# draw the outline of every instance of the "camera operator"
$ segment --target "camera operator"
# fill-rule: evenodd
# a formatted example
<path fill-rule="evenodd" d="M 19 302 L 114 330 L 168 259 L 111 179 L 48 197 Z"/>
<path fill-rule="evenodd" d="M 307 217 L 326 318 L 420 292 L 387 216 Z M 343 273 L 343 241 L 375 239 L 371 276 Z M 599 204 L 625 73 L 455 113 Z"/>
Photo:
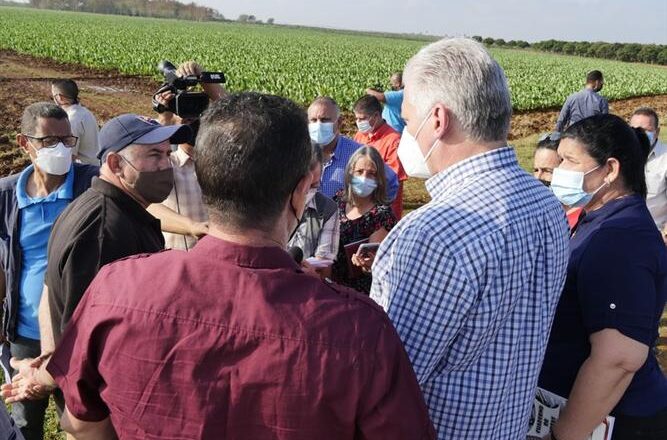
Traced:
<path fill-rule="evenodd" d="M 160 113 L 158 120 L 162 125 L 184 124 L 192 127 L 194 135 L 190 141 L 177 146 L 170 156 L 174 177 L 174 187 L 166 200 L 159 204 L 150 205 L 147 210 L 161 221 L 161 226 L 165 240 L 165 248 L 189 250 L 196 244 L 198 238 L 208 233 L 208 214 L 203 204 L 202 195 L 195 172 L 193 156 L 195 139 L 199 123 L 199 119 L 183 119 L 168 110 Z M 177 75 L 181 77 L 194 76 L 200 76 L 203 70 L 201 66 L 193 61 L 188 61 L 178 66 Z M 217 100 L 227 92 L 221 84 L 202 83 L 202 88 L 212 102 Z M 165 107 L 176 97 L 174 91 L 165 91 L 155 95 L 155 101 Z"/>

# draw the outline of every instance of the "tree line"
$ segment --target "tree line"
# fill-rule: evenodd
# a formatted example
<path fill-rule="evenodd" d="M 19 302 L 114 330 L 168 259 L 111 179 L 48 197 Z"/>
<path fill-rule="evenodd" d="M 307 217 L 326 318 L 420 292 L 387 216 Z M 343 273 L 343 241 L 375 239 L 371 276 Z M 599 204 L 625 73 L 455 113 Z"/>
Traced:
<path fill-rule="evenodd" d="M 106 14 L 181 19 L 199 21 L 222 20 L 225 18 L 216 9 L 200 6 L 193 2 L 185 4 L 174 0 L 60 0 L 30 0 L 29 3 L 32 7 L 46 9 L 66 10 Z"/>
<path fill-rule="evenodd" d="M 587 57 L 592 57 L 631 62 L 638 62 L 654 64 L 667 65 L 667 45 L 628 43 L 588 42 L 584 41 L 578 42 L 561 41 L 552 39 L 531 44 L 522 40 L 511 40 L 507 41 L 503 39 L 483 38 L 478 35 L 471 38 L 488 46 L 519 48 L 527 48 L 554 53 Z"/>

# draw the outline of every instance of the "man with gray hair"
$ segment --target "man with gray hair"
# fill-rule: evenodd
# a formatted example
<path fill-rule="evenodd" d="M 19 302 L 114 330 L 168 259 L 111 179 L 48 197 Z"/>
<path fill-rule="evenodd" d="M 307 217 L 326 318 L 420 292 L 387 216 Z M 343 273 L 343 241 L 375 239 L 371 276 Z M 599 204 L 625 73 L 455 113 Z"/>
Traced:
<path fill-rule="evenodd" d="M 160 221 L 145 210 L 150 203 L 158 203 L 166 198 L 173 186 L 173 175 L 169 158 L 172 143 L 180 143 L 190 138 L 190 127 L 179 125 L 163 126 L 147 118 L 131 114 L 125 114 L 112 119 L 100 131 L 101 150 L 98 157 L 103 161 L 99 178 L 93 179 L 91 187 L 65 209 L 54 224 L 48 245 L 48 262 L 43 280 L 46 287 L 43 293 L 41 283 L 38 289 L 43 298 L 39 302 L 39 332 L 41 336 L 41 361 L 46 360 L 55 347 L 88 286 L 102 266 L 119 259 L 138 254 L 156 252 L 164 249 L 164 239 L 161 233 Z M 12 359 L 12 366 L 20 372 L 30 367 L 31 359 Z M 55 401 L 61 413 L 64 409 L 64 402 L 58 392 Z M 40 387 L 37 394 L 48 395 L 51 389 Z"/>
<path fill-rule="evenodd" d="M 67 114 L 60 108 L 49 101 L 29 105 L 22 114 L 21 131 L 16 140 L 22 151 L 30 158 L 31 164 L 19 173 L 0 179 L 0 270 L 0 301 L 3 305 L 3 326 L 0 335 L 0 343 L 6 338 L 12 356 L 19 359 L 37 357 L 40 353 L 40 332 L 38 320 L 38 310 L 46 268 L 48 239 L 55 220 L 72 201 L 89 188 L 92 178 L 98 174 L 98 167 L 72 163 L 72 149 L 77 143 L 77 137 L 73 136 Z M 20 402 L 13 406 L 12 417 L 27 440 L 43 438 L 43 422 L 48 399 L 27 402 Z"/>
<path fill-rule="evenodd" d="M 342 120 L 339 107 L 335 100 L 329 97 L 322 96 L 315 99 L 308 108 L 307 113 L 309 122 L 308 127 L 311 141 L 322 148 L 323 158 L 323 167 L 320 191 L 329 198 L 333 198 L 337 192 L 344 188 L 344 171 L 350 157 L 361 147 L 359 143 L 341 134 Z M 391 202 L 395 199 L 399 190 L 399 184 L 398 175 L 386 164 L 385 169 L 388 184 L 387 197 Z"/>
<path fill-rule="evenodd" d="M 507 144 L 511 113 L 510 95 L 503 70 L 481 45 L 469 39 L 445 39 L 425 47 L 409 61 L 404 72 L 405 94 L 402 111 L 406 124 L 398 154 L 409 175 L 425 178 L 432 201 L 402 220 L 381 244 L 374 266 L 371 296 L 389 313 L 410 357 L 440 439 L 525 439 L 536 383 L 556 305 L 564 282 L 568 248 L 568 230 L 562 207 L 547 188 L 519 167 L 514 151 Z"/>

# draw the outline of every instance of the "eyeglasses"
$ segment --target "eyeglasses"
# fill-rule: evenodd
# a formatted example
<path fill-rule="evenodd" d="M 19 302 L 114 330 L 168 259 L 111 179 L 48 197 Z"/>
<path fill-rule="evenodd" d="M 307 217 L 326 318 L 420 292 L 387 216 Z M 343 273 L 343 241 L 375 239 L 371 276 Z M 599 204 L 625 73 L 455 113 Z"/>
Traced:
<path fill-rule="evenodd" d="M 556 142 L 560 140 L 561 138 L 561 132 L 550 132 L 542 134 L 538 140 L 538 144 L 539 143 L 546 141 Z"/>
<path fill-rule="evenodd" d="M 71 148 L 76 146 L 79 138 L 76 136 L 51 136 L 37 137 L 29 135 L 23 135 L 30 139 L 36 141 L 37 146 L 40 148 L 54 148 L 58 143 L 62 142 L 66 147 Z"/>

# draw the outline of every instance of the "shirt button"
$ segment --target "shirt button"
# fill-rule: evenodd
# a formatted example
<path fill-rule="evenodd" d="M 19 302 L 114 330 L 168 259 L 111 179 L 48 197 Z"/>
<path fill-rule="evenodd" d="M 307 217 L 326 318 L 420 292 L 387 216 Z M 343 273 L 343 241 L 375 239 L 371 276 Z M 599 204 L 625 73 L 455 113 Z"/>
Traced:
<path fill-rule="evenodd" d="M 609 305 L 610 309 L 614 310 L 616 307 L 617 306 L 613 303 L 612 303 Z"/>

